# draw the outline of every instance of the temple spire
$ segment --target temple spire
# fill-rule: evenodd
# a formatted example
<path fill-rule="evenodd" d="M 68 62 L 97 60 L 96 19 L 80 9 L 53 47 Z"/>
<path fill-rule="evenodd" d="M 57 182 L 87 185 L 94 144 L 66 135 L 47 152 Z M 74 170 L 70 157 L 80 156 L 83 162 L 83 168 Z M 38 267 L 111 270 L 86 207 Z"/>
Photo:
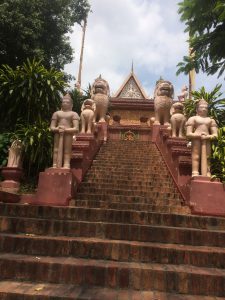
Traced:
<path fill-rule="evenodd" d="M 134 71 L 134 66 L 133 61 L 132 59 L 131 72 L 132 74 Z"/>

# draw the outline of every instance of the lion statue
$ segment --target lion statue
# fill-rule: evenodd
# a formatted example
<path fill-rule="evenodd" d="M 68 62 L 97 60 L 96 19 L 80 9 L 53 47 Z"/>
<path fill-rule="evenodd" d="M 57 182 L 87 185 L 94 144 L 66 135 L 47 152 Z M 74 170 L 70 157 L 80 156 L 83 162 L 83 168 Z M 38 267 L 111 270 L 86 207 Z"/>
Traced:
<path fill-rule="evenodd" d="M 106 114 L 108 109 L 109 101 L 109 96 L 110 92 L 108 82 L 101 77 L 101 74 L 94 82 L 91 89 L 91 97 L 94 101 L 96 105 L 95 115 L 94 118 L 94 122 L 105 122 Z"/>
<path fill-rule="evenodd" d="M 183 111 L 184 109 L 184 105 L 180 102 L 175 102 L 172 106 L 170 111 L 171 115 L 171 123 L 172 137 L 176 137 L 183 138 L 184 136 L 184 130 L 186 121 L 187 121 L 185 116 L 184 115 Z"/>
<path fill-rule="evenodd" d="M 94 123 L 93 123 L 96 107 L 95 102 L 91 99 L 86 99 L 83 103 L 81 109 L 81 117 L 80 115 L 81 123 L 81 133 L 86 133 L 91 134 L 93 131 L 93 127 Z"/>
<path fill-rule="evenodd" d="M 172 99 L 174 95 L 174 89 L 172 84 L 168 81 L 163 80 L 159 80 L 156 85 L 154 93 L 154 100 L 155 118 L 154 125 L 169 125 L 170 115 L 170 110 L 172 103 Z"/>

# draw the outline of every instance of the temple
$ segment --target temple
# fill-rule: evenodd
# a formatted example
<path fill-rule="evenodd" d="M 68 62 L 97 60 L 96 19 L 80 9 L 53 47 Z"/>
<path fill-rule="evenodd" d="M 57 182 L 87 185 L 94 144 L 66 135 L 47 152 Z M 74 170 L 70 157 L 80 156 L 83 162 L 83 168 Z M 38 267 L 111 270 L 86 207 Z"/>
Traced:
<path fill-rule="evenodd" d="M 134 72 L 133 67 L 130 73 L 116 93 L 111 97 L 110 102 L 110 107 L 109 109 L 111 118 L 110 125 L 113 124 L 114 117 L 119 117 L 121 125 L 140 125 L 140 123 L 143 123 L 142 120 L 148 119 L 154 116 L 154 103 L 153 99 L 149 99 Z"/>
<path fill-rule="evenodd" d="M 55 139 L 60 141 L 55 151 L 60 148 L 60 161 L 66 160 L 66 165 L 54 164 L 41 172 L 36 193 L 28 195 L 18 193 L 19 182 L 22 175 L 22 165 L 9 165 L 2 169 L 3 180 L 1 184 L 0 201 L 0 299 L 9 300 L 51 300 L 55 299 L 64 300 L 80 299 L 105 300 L 124 299 L 157 300 L 202 300 L 225 299 L 225 193 L 224 184 L 218 180 L 210 177 L 208 159 L 211 140 L 217 137 L 217 126 L 214 120 L 208 117 L 208 105 L 204 99 L 200 99 L 195 116 L 188 119 L 184 116 L 183 103 L 187 95 L 183 93 L 180 101 L 174 99 L 174 88 L 172 83 L 163 79 L 157 80 L 153 100 L 148 97 L 132 69 L 129 75 L 115 94 L 110 97 L 110 84 L 100 76 L 93 81 L 91 99 L 85 100 L 82 107 L 80 130 L 77 134 L 79 117 L 71 110 L 70 101 L 61 104 L 65 106 L 57 115 L 57 120 L 53 117 L 51 126 Z M 186 136 L 195 139 L 190 147 Z M 63 140 L 67 142 L 64 149 Z M 70 166 L 67 162 L 69 156 Z"/>

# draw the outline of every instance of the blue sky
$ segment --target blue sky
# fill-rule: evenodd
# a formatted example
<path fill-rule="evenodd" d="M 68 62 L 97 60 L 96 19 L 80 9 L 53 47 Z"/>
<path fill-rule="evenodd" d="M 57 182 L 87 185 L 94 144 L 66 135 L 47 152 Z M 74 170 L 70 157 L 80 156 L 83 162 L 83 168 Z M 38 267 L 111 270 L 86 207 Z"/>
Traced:
<path fill-rule="evenodd" d="M 161 76 L 165 79 L 170 81 L 174 84 L 176 96 L 180 93 L 181 88 L 184 84 L 188 85 L 188 77 L 184 75 L 176 76 L 176 66 L 188 52 L 187 35 L 184 31 L 185 27 L 180 21 L 178 13 L 178 0 L 90 0 L 92 12 L 89 16 L 85 42 L 84 59 L 82 78 L 82 88 L 86 88 L 99 74 L 110 83 L 111 94 L 115 93 L 119 88 L 131 70 L 132 59 L 134 63 L 134 71 L 148 95 L 152 97 L 156 80 Z M 75 25 L 73 32 L 70 36 L 71 44 L 75 51 L 75 57 L 73 63 L 66 66 L 65 70 L 72 75 L 77 76 L 81 41 L 81 26 Z M 202 74 L 197 74 L 196 79 L 196 87 L 197 89 L 204 85 L 209 92 L 218 82 L 223 84 L 223 92 L 225 88 L 224 80 L 215 76 L 206 76 Z"/>

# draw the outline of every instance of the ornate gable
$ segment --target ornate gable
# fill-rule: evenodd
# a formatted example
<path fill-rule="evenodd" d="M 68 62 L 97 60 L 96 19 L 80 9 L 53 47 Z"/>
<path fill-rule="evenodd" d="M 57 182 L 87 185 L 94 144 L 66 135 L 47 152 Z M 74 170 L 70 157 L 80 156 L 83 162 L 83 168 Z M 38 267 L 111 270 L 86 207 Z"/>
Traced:
<path fill-rule="evenodd" d="M 113 97 L 122 98 L 143 99 L 147 99 L 145 92 L 141 86 L 141 85 L 134 73 L 133 70 L 131 72 L 120 88 Z"/>

